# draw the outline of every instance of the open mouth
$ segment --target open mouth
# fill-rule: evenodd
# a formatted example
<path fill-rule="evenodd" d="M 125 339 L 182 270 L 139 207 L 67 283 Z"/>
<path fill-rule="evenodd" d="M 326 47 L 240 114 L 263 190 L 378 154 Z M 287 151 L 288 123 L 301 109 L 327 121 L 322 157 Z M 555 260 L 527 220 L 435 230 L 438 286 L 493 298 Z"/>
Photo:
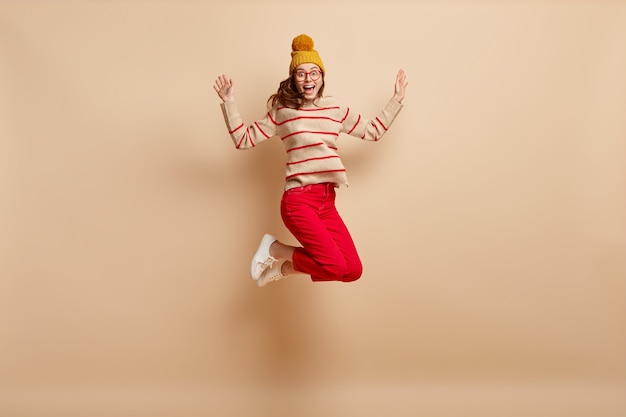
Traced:
<path fill-rule="evenodd" d="M 304 93 L 310 93 L 314 91 L 315 87 L 316 86 L 303 86 L 303 89 Z"/>

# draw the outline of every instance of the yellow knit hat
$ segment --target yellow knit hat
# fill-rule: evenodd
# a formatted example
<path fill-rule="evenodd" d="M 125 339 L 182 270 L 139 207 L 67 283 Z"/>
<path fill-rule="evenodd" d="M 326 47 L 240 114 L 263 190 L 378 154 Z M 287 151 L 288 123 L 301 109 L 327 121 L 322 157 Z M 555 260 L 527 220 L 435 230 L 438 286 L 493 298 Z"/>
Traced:
<path fill-rule="evenodd" d="M 291 55 L 292 57 L 289 70 L 290 75 L 298 65 L 305 63 L 312 63 L 318 65 L 324 76 L 326 72 L 321 59 L 318 53 L 314 48 L 314 42 L 307 34 L 300 34 L 293 39 L 292 44 L 292 50 Z"/>

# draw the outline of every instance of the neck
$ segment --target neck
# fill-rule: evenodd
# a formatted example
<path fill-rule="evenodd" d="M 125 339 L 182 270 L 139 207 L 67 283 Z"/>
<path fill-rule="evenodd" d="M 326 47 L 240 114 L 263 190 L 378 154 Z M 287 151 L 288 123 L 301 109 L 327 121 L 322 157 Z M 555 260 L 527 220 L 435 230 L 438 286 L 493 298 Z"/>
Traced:
<path fill-rule="evenodd" d="M 302 106 L 310 106 L 315 105 L 320 98 L 319 96 L 311 100 L 312 99 L 302 99 Z"/>

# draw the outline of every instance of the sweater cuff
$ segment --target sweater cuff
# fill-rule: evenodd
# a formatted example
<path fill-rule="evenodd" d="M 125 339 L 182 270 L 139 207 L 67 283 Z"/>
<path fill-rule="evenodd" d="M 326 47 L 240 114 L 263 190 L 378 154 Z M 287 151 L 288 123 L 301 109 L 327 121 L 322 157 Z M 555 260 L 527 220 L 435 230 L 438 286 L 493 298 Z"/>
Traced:
<path fill-rule="evenodd" d="M 404 105 L 392 97 L 387 104 L 386 107 L 390 110 L 395 114 L 396 114 L 402 109 Z"/>
<path fill-rule="evenodd" d="M 234 126 L 238 121 L 240 117 L 236 102 L 234 100 L 220 103 L 220 106 L 226 123 L 229 131 L 233 129 Z"/>

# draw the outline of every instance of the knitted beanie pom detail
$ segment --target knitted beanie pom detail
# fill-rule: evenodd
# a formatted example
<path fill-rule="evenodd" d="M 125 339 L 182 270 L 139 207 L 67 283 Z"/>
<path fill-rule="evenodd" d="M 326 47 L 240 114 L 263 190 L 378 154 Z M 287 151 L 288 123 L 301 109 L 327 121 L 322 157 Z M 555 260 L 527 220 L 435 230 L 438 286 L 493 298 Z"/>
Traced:
<path fill-rule="evenodd" d="M 292 39 L 292 49 L 291 56 L 292 58 L 290 64 L 289 71 L 290 75 L 298 65 L 306 63 L 312 63 L 318 65 L 325 77 L 326 73 L 323 63 L 319 54 L 314 48 L 314 43 L 311 37 L 305 34 L 301 34 Z"/>
<path fill-rule="evenodd" d="M 301 34 L 294 38 L 292 42 L 292 51 L 312 51 L 314 47 L 314 41 L 309 36 L 305 34 Z"/>

